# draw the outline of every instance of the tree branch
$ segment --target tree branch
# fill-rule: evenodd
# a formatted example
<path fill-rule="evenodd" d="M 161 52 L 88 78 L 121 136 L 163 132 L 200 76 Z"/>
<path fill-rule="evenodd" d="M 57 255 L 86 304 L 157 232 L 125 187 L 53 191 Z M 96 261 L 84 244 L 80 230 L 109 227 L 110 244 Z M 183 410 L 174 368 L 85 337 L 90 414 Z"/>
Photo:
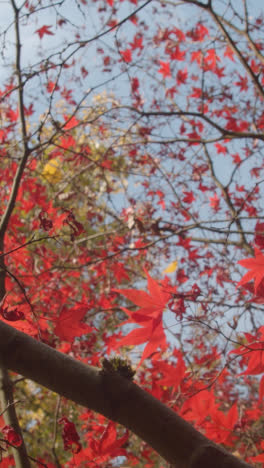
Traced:
<path fill-rule="evenodd" d="M 27 377 L 57 393 L 75 402 L 98 412 L 110 419 L 122 424 L 148 443 L 163 457 L 177 468 L 212 468 L 250 468 L 247 464 L 233 456 L 212 442 L 196 430 L 173 411 L 129 380 L 123 377 L 116 372 L 107 372 L 102 373 L 100 369 L 86 365 L 40 342 L 0 321 L 0 356 L 6 367 Z"/>

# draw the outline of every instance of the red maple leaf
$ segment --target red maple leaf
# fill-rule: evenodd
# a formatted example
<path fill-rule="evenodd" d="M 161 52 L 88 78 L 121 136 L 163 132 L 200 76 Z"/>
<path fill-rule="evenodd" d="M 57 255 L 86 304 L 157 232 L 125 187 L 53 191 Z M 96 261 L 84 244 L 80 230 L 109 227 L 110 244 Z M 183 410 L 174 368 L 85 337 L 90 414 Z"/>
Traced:
<path fill-rule="evenodd" d="M 129 43 L 129 46 L 130 44 L 132 50 L 138 49 L 142 50 L 143 48 L 143 36 L 139 34 L 136 34 L 133 39 L 133 42 Z"/>
<path fill-rule="evenodd" d="M 255 294 L 257 294 L 257 290 L 260 285 L 260 284 L 264 277 L 264 256 L 258 248 L 255 248 L 255 258 L 249 258 L 242 260 L 238 261 L 238 263 L 249 270 L 238 283 L 237 286 L 239 286 L 243 285 L 247 283 L 253 279 L 255 280 L 254 289 Z"/>
<path fill-rule="evenodd" d="M 182 383 L 186 373 L 186 367 L 182 356 L 179 351 L 177 358 L 177 364 L 169 364 L 162 360 L 156 360 L 153 364 L 159 373 L 163 374 L 159 379 L 158 384 L 161 386 L 165 386 L 175 388 L 173 389 L 178 390 L 178 388 Z"/>
<path fill-rule="evenodd" d="M 121 438 L 117 439 L 116 423 L 112 421 L 108 423 L 108 424 L 100 439 L 98 440 L 91 440 L 90 445 L 93 452 L 93 456 L 97 456 L 96 457 L 104 455 L 109 454 L 113 457 L 124 454 L 121 448 L 128 440 L 129 432 L 127 431 Z"/>
<path fill-rule="evenodd" d="M 126 321 L 121 323 L 121 325 L 129 323 L 137 324 L 141 325 L 141 328 L 133 329 L 128 335 L 124 337 L 117 343 L 116 347 L 142 344 L 148 342 L 142 355 L 139 365 L 147 358 L 155 352 L 159 346 L 162 350 L 166 348 L 166 337 L 163 329 L 162 318 L 162 314 L 170 298 L 170 294 L 166 291 L 147 273 L 149 294 L 144 291 L 127 289 L 123 290 L 115 290 L 123 295 L 132 302 L 142 308 L 133 313 L 125 308 L 122 308 L 130 318 Z"/>
<path fill-rule="evenodd" d="M 224 413 L 215 408 L 210 412 L 210 417 L 211 421 L 207 421 L 205 424 L 207 437 L 219 444 L 222 443 L 228 445 L 232 445 L 232 441 L 236 439 L 236 436 L 233 431 L 236 424 L 238 420 L 238 413 L 237 404 L 235 403 L 230 409 L 227 414 Z"/>
<path fill-rule="evenodd" d="M 177 81 L 177 85 L 184 84 L 185 84 L 188 77 L 188 73 L 186 68 L 183 70 L 179 70 L 177 73 L 176 79 Z"/>
<path fill-rule="evenodd" d="M 262 453 L 261 453 L 258 455 L 253 457 L 249 457 L 250 461 L 258 463 L 262 463 L 263 465 L 264 461 L 264 441 L 261 441 L 260 444 L 261 450 L 262 448 Z"/>
<path fill-rule="evenodd" d="M 215 212 L 219 211 L 220 207 L 219 208 L 220 203 L 220 199 L 218 197 L 216 193 L 215 193 L 213 197 L 210 197 L 210 205 L 213 209 Z"/>
<path fill-rule="evenodd" d="M 170 51 L 170 53 L 169 51 L 171 60 L 178 60 L 180 61 L 184 60 L 185 56 L 185 51 L 181 51 L 178 45 L 176 45 L 177 46 Z"/>
<path fill-rule="evenodd" d="M 166 337 L 163 329 L 162 318 L 152 319 L 146 318 L 145 325 L 144 327 L 135 329 L 131 331 L 128 335 L 123 338 L 118 342 L 116 347 L 125 346 L 134 346 L 148 342 L 145 347 L 138 366 L 140 366 L 143 361 L 155 353 L 159 347 L 164 351 L 167 347 Z"/>
<path fill-rule="evenodd" d="M 204 58 L 204 63 L 207 65 L 208 69 L 214 69 L 216 66 L 216 62 L 220 60 L 218 56 L 216 54 L 215 49 L 208 49 Z"/>
<path fill-rule="evenodd" d="M 255 228 L 255 236 L 254 240 L 257 245 L 261 248 L 263 249 L 264 247 L 264 223 L 262 223 L 259 221 L 257 221 Z"/>
<path fill-rule="evenodd" d="M 82 447 L 79 441 L 80 437 L 76 430 L 75 425 L 73 422 L 69 421 L 67 417 L 64 416 L 60 418 L 59 423 L 64 425 L 62 433 L 62 436 L 64 444 L 64 450 L 68 450 L 69 449 L 74 453 L 79 453 L 82 448 Z"/>
<path fill-rule="evenodd" d="M 61 340 L 68 341 L 72 342 L 76 336 L 80 336 L 89 333 L 94 329 L 89 326 L 81 322 L 87 312 L 88 308 L 89 307 L 81 305 L 81 306 L 78 305 L 70 309 L 63 307 L 57 322 L 54 332 Z"/>
<path fill-rule="evenodd" d="M 121 290 L 117 289 L 115 291 L 123 295 L 132 302 L 140 307 L 137 313 L 144 315 L 152 316 L 154 318 L 160 317 L 166 305 L 170 298 L 170 294 L 168 294 L 146 271 L 148 282 L 148 286 L 149 294 L 142 290 L 126 289 Z"/>
<path fill-rule="evenodd" d="M 190 204 L 191 203 L 194 201 L 195 201 L 195 196 L 194 198 L 193 192 L 189 191 L 184 191 L 183 193 L 184 195 L 183 202 Z"/>
<path fill-rule="evenodd" d="M 228 46 L 225 48 L 224 57 L 228 57 L 231 61 L 234 61 L 234 51 L 230 48 L 232 47 Z"/>
<path fill-rule="evenodd" d="M 53 26 L 44 25 L 43 26 L 35 31 L 35 33 L 38 33 L 40 40 L 45 34 L 48 35 L 54 35 L 54 33 L 49 29 Z"/>
<path fill-rule="evenodd" d="M 128 49 L 122 50 L 120 51 L 120 55 L 121 55 L 124 61 L 124 62 L 129 63 L 132 61 L 132 56 L 131 49 L 130 49 L 126 48 Z"/>
<path fill-rule="evenodd" d="M 104 431 L 98 440 L 94 439 L 93 433 L 89 438 L 89 443 L 88 447 L 84 448 L 79 454 L 74 456 L 75 466 L 83 466 L 82 463 L 86 464 L 87 460 L 96 460 L 96 462 L 89 465 L 99 467 L 107 464 L 103 463 L 112 458 L 120 456 L 127 456 L 127 451 L 124 447 L 127 442 L 129 435 L 128 431 L 125 432 L 125 434 L 118 438 L 116 427 L 116 423 L 110 421 Z"/>
<path fill-rule="evenodd" d="M 160 61 L 160 70 L 159 68 L 158 73 L 161 73 L 163 76 L 163 78 L 170 77 L 171 77 L 170 63 L 168 62 L 166 62 Z"/>

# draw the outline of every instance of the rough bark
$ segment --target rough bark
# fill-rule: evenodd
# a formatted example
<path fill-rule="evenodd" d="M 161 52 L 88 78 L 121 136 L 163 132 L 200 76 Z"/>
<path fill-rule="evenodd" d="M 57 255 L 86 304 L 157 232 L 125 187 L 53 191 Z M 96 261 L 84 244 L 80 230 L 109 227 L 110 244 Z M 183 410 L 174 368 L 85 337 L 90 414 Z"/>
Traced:
<path fill-rule="evenodd" d="M 100 369 L 86 365 L 63 354 L 0 321 L 0 357 L 8 368 L 34 381 L 79 404 L 94 410 L 113 420 L 122 424 L 148 443 L 165 459 L 177 468 L 245 468 L 249 466 L 210 441 L 174 412 L 135 384 L 117 373 L 102 373 Z"/>

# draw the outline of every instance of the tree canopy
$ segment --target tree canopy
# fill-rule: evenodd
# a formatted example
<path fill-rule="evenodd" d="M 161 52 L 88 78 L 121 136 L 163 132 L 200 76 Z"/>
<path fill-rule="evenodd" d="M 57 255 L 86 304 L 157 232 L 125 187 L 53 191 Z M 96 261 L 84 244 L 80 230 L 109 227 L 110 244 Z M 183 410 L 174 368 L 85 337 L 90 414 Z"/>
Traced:
<path fill-rule="evenodd" d="M 264 464 L 263 425 L 264 369 L 263 361 L 264 243 L 263 185 L 264 97 L 264 12 L 260 2 L 245 0 L 232 1 L 108 0 L 38 0 L 12 1 L 4 5 L 0 26 L 2 78 L 0 84 L 1 147 L 0 220 L 0 437 L 1 466 L 64 468 L 133 467 L 161 468 L 211 466 L 212 462 L 229 468 Z"/>

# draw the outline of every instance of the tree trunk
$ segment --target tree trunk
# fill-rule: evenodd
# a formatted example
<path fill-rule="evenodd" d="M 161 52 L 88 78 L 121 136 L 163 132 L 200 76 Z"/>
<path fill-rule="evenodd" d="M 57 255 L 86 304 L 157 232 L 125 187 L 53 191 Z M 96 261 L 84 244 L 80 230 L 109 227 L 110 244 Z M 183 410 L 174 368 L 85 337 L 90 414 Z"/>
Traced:
<path fill-rule="evenodd" d="M 122 424 L 136 434 L 150 445 L 165 459 L 177 468 L 245 468 L 250 466 L 228 453 L 201 434 L 174 412 L 148 393 L 141 389 L 136 384 L 116 373 L 106 372 L 102 373 L 100 369 L 83 364 L 24 334 L 0 321 L 0 357 L 8 368 L 38 383 L 79 404 L 94 410 L 112 420 Z"/>

